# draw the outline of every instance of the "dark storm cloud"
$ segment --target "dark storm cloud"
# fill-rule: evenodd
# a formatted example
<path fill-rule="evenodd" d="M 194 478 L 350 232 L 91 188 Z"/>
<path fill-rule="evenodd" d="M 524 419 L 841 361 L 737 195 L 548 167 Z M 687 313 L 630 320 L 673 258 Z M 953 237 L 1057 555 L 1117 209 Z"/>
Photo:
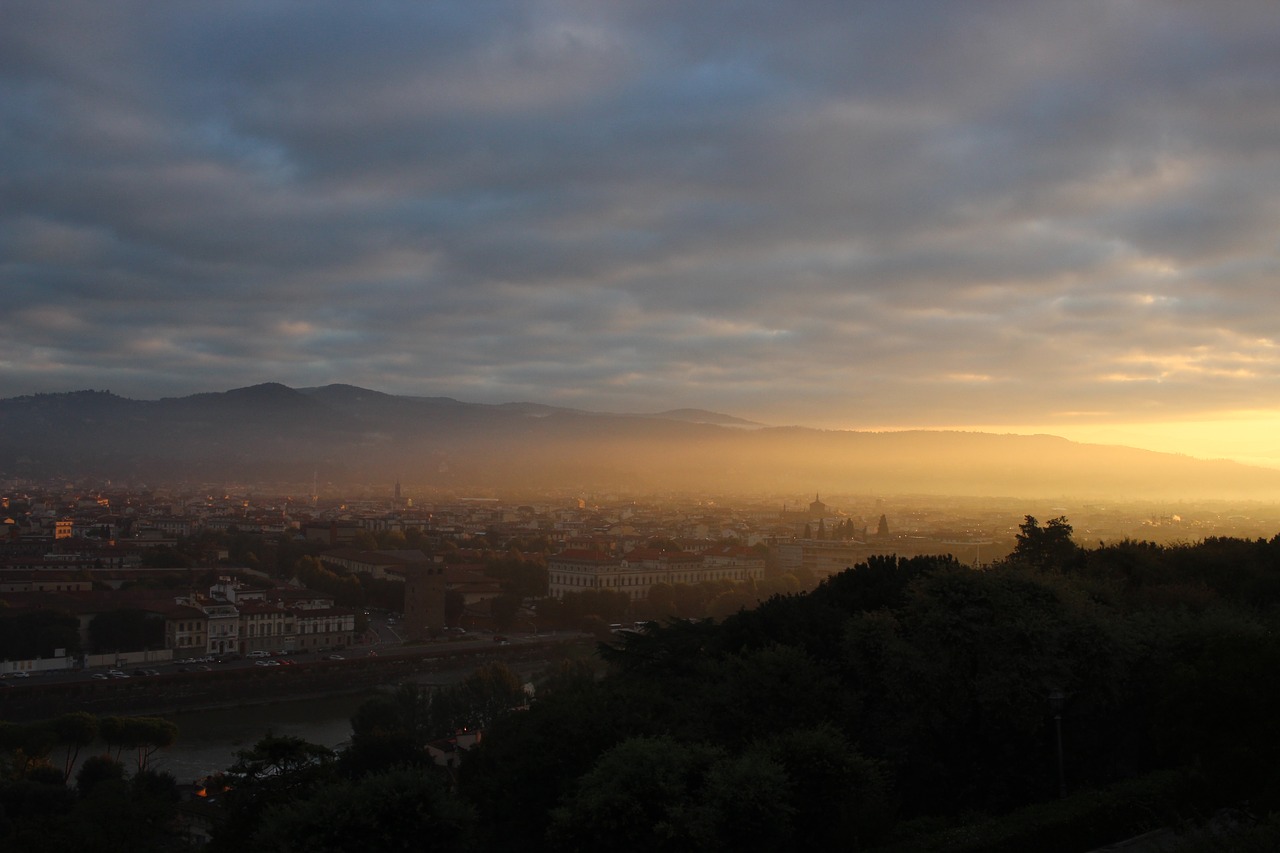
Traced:
<path fill-rule="evenodd" d="M 1044 421 L 1066 411 L 1142 419 L 1255 406 L 1277 390 L 1275 316 L 1280 174 L 1280 12 L 1272 2 L 789 3 L 515 2 L 6 3 L 0 14 L 0 338 L 0 394 L 99 386 L 146 397 L 277 380 L 299 386 L 344 381 L 399 393 L 448 394 L 479 400 L 533 399 L 610 410 L 705 405 L 777 422 L 923 425 Z"/>

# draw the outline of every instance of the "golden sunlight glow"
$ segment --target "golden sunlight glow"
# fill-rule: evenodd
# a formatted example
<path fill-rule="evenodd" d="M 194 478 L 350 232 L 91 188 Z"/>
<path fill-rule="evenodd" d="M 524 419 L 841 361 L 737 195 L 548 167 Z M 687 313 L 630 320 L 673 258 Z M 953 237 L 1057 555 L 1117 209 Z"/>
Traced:
<path fill-rule="evenodd" d="M 1225 412 L 1205 419 L 1158 423 L 1071 423 L 1067 420 L 1052 424 L 1028 425 L 984 425 L 966 426 L 961 429 L 997 433 L 1034 434 L 1052 434 L 1077 442 L 1126 446 L 1205 459 L 1228 459 L 1246 464 L 1280 468 L 1280 411 Z M 1098 415 L 1088 414 L 1091 419 Z"/>

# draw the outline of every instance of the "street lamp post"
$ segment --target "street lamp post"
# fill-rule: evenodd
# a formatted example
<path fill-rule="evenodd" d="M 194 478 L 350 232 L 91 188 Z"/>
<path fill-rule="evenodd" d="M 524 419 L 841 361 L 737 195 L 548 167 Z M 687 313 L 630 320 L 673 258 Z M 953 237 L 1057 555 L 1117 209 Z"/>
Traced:
<path fill-rule="evenodd" d="M 1056 687 L 1050 693 L 1048 697 L 1049 707 L 1055 718 L 1057 758 L 1057 769 L 1059 793 L 1059 798 L 1065 798 L 1066 794 L 1064 767 L 1062 730 L 1062 714 L 1067 697 L 1067 693 Z"/>

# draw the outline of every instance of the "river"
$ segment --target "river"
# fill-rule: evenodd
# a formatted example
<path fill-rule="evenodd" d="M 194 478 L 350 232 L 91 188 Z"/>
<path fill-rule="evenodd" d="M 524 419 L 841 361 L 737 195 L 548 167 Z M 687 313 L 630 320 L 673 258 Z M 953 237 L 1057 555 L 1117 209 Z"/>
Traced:
<path fill-rule="evenodd" d="M 332 748 L 345 744 L 351 736 L 350 719 L 362 703 L 379 693 L 370 692 L 229 708 L 213 709 L 164 715 L 178 726 L 178 739 L 174 745 L 151 756 L 149 767 L 171 773 L 179 783 L 191 782 L 231 766 L 237 759 L 236 752 L 250 748 L 269 732 L 279 735 L 298 737 L 309 742 Z M 433 673 L 412 680 L 424 686 L 453 684 L 473 672 L 473 666 L 462 669 Z M 545 666 L 546 661 L 521 661 L 514 669 L 522 681 L 528 681 Z"/>
<path fill-rule="evenodd" d="M 350 719 L 361 703 L 375 694 L 369 693 L 303 700 L 167 715 L 179 728 L 178 740 L 174 745 L 155 754 L 148 764 L 152 769 L 171 773 L 179 783 L 191 782 L 232 765 L 237 759 L 236 752 L 250 748 L 269 732 L 279 735 L 299 737 L 309 742 L 335 748 L 349 740 L 351 732 Z"/>

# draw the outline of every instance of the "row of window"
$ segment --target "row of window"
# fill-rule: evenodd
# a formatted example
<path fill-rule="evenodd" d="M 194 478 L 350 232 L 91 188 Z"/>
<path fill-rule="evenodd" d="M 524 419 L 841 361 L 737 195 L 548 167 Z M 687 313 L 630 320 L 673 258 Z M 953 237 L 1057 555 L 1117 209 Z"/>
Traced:
<path fill-rule="evenodd" d="M 286 624 L 277 626 L 270 623 L 266 624 L 260 626 L 251 622 L 247 627 L 249 637 L 262 636 L 272 636 L 274 628 L 279 627 L 279 634 L 293 633 L 289 629 L 293 626 Z"/>
<path fill-rule="evenodd" d="M 686 573 L 671 575 L 664 573 L 654 576 L 624 576 L 620 578 L 608 574 L 596 575 L 551 575 L 549 579 L 552 585 L 584 587 L 611 586 L 627 587 L 636 586 L 647 587 L 660 582 L 683 583 L 695 583 L 705 580 L 746 580 L 749 574 L 746 570 L 721 571 L 711 570 L 698 573 Z"/>

